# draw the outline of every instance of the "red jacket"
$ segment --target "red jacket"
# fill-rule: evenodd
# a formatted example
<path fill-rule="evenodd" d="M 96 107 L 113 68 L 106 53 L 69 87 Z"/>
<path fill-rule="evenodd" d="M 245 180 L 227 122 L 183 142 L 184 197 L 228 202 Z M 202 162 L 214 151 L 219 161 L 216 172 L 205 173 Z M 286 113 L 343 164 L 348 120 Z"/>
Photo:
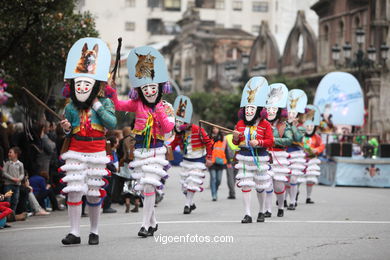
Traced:
<path fill-rule="evenodd" d="M 259 146 L 266 148 L 270 148 L 273 147 L 274 143 L 274 138 L 271 124 L 266 120 L 261 120 L 257 126 L 256 131 L 256 138 L 259 142 Z M 238 145 L 245 145 L 245 136 L 244 134 L 246 127 L 244 120 L 240 120 L 235 126 L 235 130 L 240 132 L 239 140 L 238 141 L 233 139 L 233 144 Z"/>
<path fill-rule="evenodd" d="M 192 150 L 197 150 L 206 148 L 206 159 L 211 160 L 212 156 L 213 141 L 209 137 L 204 129 L 194 124 L 191 124 L 191 130 L 187 130 L 182 134 L 176 134 L 174 139 L 170 145 L 173 151 L 179 144 L 181 150 L 183 151 L 184 147 L 184 140 L 190 133 L 191 135 L 191 142 Z"/>

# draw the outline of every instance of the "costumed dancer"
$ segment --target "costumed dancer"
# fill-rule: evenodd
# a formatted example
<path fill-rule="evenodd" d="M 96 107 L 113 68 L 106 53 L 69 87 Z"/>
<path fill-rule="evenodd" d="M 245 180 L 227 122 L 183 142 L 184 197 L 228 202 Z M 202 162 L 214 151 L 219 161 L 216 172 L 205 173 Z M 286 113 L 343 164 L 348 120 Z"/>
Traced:
<path fill-rule="evenodd" d="M 282 109 L 287 107 L 288 89 L 284 84 L 278 83 L 274 84 L 271 84 L 266 103 L 267 113 L 267 119 L 272 125 L 274 140 L 274 146 L 268 150 L 272 157 L 272 172 L 274 173 L 273 178 L 273 186 L 266 190 L 267 194 L 266 203 L 266 210 L 265 217 L 271 217 L 272 213 L 272 193 L 275 192 L 277 199 L 278 210 L 277 217 L 283 217 L 284 213 L 284 201 L 285 185 L 288 180 L 287 176 L 291 173 L 288 167 L 290 163 L 288 160 L 289 155 L 286 151 L 286 147 L 291 146 L 293 139 L 293 134 L 289 125 L 284 119 L 288 115 L 282 115 Z"/>
<path fill-rule="evenodd" d="M 322 162 L 317 158 L 324 150 L 325 146 L 320 135 L 316 134 L 316 130 L 320 123 L 320 111 L 318 107 L 313 105 L 308 105 L 307 107 L 306 120 L 304 124 L 306 131 L 305 136 L 303 139 L 303 146 L 306 153 L 307 165 L 305 176 L 306 176 L 306 183 L 307 195 L 306 204 L 311 204 L 315 203 L 311 200 L 311 196 L 312 190 L 314 185 L 318 183 L 318 177 L 320 174 L 320 168 L 319 164 Z"/>
<path fill-rule="evenodd" d="M 253 77 L 247 83 L 243 91 L 240 107 L 241 120 L 236 125 L 233 134 L 233 144 L 240 146 L 240 150 L 236 156 L 238 162 L 234 167 L 239 170 L 236 177 L 237 183 L 237 187 L 241 188 L 245 210 L 245 216 L 240 223 L 252 223 L 250 207 L 251 203 L 251 190 L 254 189 L 257 191 L 257 196 L 259 203 L 259 210 L 257 222 L 264 222 L 265 210 L 266 190 L 272 186 L 272 175 L 271 168 L 269 164 L 269 155 L 266 149 L 272 147 L 274 141 L 271 124 L 265 120 L 266 115 L 265 111 L 262 112 L 263 107 L 265 106 L 266 98 L 269 88 L 267 80 L 263 77 Z"/>
<path fill-rule="evenodd" d="M 287 147 L 287 151 L 289 154 L 290 169 L 291 175 L 290 173 L 289 181 L 286 185 L 286 189 L 285 200 L 289 195 L 290 199 L 290 202 L 287 209 L 290 210 L 294 210 L 297 205 L 296 200 L 298 189 L 298 178 L 303 175 L 305 170 L 306 166 L 305 154 L 302 147 L 302 140 L 305 133 L 305 129 L 302 124 L 298 121 L 298 115 L 303 115 L 307 104 L 307 97 L 304 91 L 299 89 L 294 89 L 289 91 L 288 96 L 287 106 L 288 118 L 288 122 L 291 128 L 293 135 L 293 144 Z"/>
<path fill-rule="evenodd" d="M 191 101 L 188 97 L 180 95 L 176 99 L 174 103 L 174 114 L 176 119 L 175 128 L 175 137 L 171 145 L 173 151 L 178 145 L 183 153 L 183 160 L 179 165 L 184 169 L 180 174 L 183 193 L 185 194 L 186 198 L 183 214 L 189 214 L 197 208 L 193 200 L 196 192 L 202 192 L 203 190 L 202 184 L 205 177 L 205 170 L 212 165 L 212 152 L 213 142 L 209 137 L 204 129 L 201 127 L 191 123 L 192 113 L 193 109 Z"/>
<path fill-rule="evenodd" d="M 127 62 L 130 84 L 132 88 L 129 94 L 130 99 L 126 101 L 119 101 L 115 89 L 109 88 L 109 94 L 114 102 L 116 111 L 135 112 L 135 123 L 133 131 L 136 141 L 133 161 L 129 163 L 129 167 L 132 168 L 132 177 L 138 181 L 134 188 L 142 194 L 143 198 L 143 221 L 142 226 L 137 235 L 143 237 L 152 236 L 158 227 L 155 214 L 155 207 L 156 192 L 163 189 L 163 184 L 161 180 L 168 177 L 166 170 L 169 164 L 166 155 L 167 150 L 164 144 L 165 134 L 171 132 L 174 126 L 174 118 L 167 116 L 166 111 L 167 107 L 161 99 L 163 93 L 170 93 L 171 91 L 167 69 L 163 56 L 155 49 L 149 46 L 143 46 L 131 50 L 128 56 Z"/>
<path fill-rule="evenodd" d="M 71 81 L 66 87 L 64 92 L 71 96 L 71 101 L 65 106 L 65 120 L 60 122 L 70 141 L 68 151 L 61 155 L 61 159 L 65 160 L 65 164 L 58 169 L 66 173 L 66 176 L 61 180 L 67 184 L 62 191 L 68 194 L 68 213 L 71 227 L 71 231 L 61 242 L 66 245 L 80 243 L 80 222 L 82 207 L 82 196 L 85 195 L 90 219 L 90 226 L 89 245 L 99 244 L 98 227 L 101 205 L 106 193 L 103 186 L 108 182 L 102 177 L 110 173 L 106 168 L 106 164 L 110 162 L 106 152 L 106 144 L 105 133 L 106 129 L 114 129 L 116 125 L 115 111 L 112 101 L 104 96 L 104 90 L 108 78 L 111 61 L 110 50 L 102 40 L 95 38 L 82 38 L 73 45 L 68 54 L 64 78 Z"/>

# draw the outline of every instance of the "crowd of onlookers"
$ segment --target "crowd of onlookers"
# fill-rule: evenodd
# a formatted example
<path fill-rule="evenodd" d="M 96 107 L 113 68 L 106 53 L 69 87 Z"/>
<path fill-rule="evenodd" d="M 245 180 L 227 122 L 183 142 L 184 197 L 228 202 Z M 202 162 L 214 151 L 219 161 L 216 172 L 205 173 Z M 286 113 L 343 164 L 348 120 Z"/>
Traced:
<path fill-rule="evenodd" d="M 66 194 L 60 193 L 64 185 L 61 181 L 65 174 L 57 169 L 64 163 L 60 157 L 62 145 L 66 137 L 60 125 L 50 122 L 44 122 L 40 124 L 34 124 L 31 128 L 27 128 L 21 123 L 11 123 L 0 125 L 0 228 L 9 227 L 9 222 L 24 220 L 30 216 L 41 216 L 50 215 L 51 211 L 66 210 Z M 130 127 L 126 127 L 123 131 L 116 130 L 107 132 L 106 137 L 111 146 L 111 163 L 107 166 L 112 174 L 105 177 L 108 181 L 109 185 L 105 187 L 107 194 L 103 203 L 103 213 L 113 213 L 117 211 L 111 207 L 112 201 L 126 205 L 126 212 L 130 212 L 130 203 L 135 205 L 131 212 L 138 212 L 138 207 L 142 205 L 140 198 L 132 190 L 132 182 L 127 166 L 130 160 L 129 148 L 133 139 Z M 82 215 L 87 216 L 84 206 Z"/>

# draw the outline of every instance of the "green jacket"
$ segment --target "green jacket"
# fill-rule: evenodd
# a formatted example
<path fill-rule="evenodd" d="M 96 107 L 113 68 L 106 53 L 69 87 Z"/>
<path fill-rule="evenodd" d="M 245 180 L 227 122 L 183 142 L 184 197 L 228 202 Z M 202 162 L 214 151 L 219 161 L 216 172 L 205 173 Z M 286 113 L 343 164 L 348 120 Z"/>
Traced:
<path fill-rule="evenodd" d="M 279 133 L 278 129 L 275 124 L 272 127 L 274 138 L 274 145 L 277 146 L 282 146 L 287 147 L 292 145 L 293 139 L 294 139 L 292 130 L 290 125 L 286 122 L 284 122 L 285 126 L 283 136 L 280 136 Z"/>

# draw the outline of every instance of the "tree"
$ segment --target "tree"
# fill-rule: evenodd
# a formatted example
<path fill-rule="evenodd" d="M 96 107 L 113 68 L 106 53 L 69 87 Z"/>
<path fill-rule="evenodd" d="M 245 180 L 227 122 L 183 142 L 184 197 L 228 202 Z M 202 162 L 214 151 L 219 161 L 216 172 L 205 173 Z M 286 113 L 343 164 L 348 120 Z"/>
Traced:
<path fill-rule="evenodd" d="M 4 78 L 10 85 L 9 91 L 14 95 L 15 99 L 19 104 L 22 100 L 22 92 L 21 87 L 26 87 L 42 99 L 47 102 L 52 94 L 53 89 L 55 85 L 63 81 L 63 76 L 67 55 L 70 48 L 79 38 L 86 37 L 95 37 L 99 35 L 95 28 L 95 23 L 90 13 L 78 14 L 74 13 L 75 0 L 3 0 L 0 12 L 0 60 L 1 66 L 0 73 L 0 77 Z M 26 106 L 36 106 L 34 103 L 30 102 Z"/>

